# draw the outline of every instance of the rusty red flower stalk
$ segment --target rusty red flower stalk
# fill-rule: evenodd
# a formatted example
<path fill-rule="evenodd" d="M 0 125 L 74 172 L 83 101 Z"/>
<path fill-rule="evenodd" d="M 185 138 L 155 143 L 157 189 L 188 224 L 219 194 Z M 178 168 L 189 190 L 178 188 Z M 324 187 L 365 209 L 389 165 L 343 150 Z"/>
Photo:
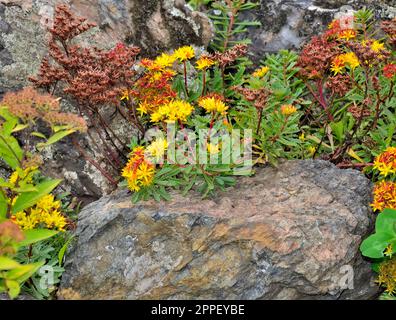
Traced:
<path fill-rule="evenodd" d="M 65 4 L 56 7 L 53 27 L 49 29 L 51 37 L 48 44 L 49 50 L 49 56 L 44 58 L 37 76 L 29 78 L 35 87 L 42 88 L 52 93 L 56 93 L 74 100 L 78 109 L 79 114 L 85 116 L 88 120 L 89 127 L 96 131 L 102 142 L 105 154 L 112 155 L 117 154 L 122 157 L 126 158 L 127 148 L 126 143 L 111 128 L 106 117 L 101 114 L 105 107 L 111 106 L 127 121 L 144 133 L 144 128 L 136 114 L 136 108 L 130 100 L 125 106 L 121 106 L 120 97 L 123 91 L 133 85 L 136 73 L 133 68 L 136 62 L 136 58 L 140 51 L 137 47 L 130 47 L 120 43 L 116 45 L 114 49 L 107 51 L 93 47 L 85 48 L 73 43 L 75 38 L 95 26 L 95 24 L 87 22 L 85 18 L 76 17 Z M 114 156 L 107 159 L 110 165 L 114 165 Z"/>

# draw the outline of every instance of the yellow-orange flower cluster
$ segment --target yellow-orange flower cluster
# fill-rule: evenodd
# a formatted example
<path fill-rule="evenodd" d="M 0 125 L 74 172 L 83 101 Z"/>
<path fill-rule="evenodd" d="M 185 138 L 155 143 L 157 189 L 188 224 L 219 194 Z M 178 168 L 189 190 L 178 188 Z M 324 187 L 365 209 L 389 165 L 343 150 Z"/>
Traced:
<path fill-rule="evenodd" d="M 206 110 L 207 114 L 208 113 L 216 112 L 222 114 L 220 115 L 225 115 L 228 108 L 229 107 L 225 105 L 223 101 L 214 97 L 207 97 L 200 99 L 198 102 L 199 106 Z"/>
<path fill-rule="evenodd" d="M 380 264 L 379 269 L 379 274 L 378 278 L 376 282 L 380 284 L 382 286 L 386 288 L 385 292 L 391 295 L 396 293 L 396 257 L 394 257 L 390 259 L 387 259 Z"/>
<path fill-rule="evenodd" d="M 215 61 L 208 56 L 204 55 L 202 55 L 196 62 L 196 68 L 199 70 L 205 70 L 211 66 L 215 64 Z"/>
<path fill-rule="evenodd" d="M 360 65 L 360 63 L 358 58 L 354 52 L 350 52 L 339 55 L 333 59 L 331 66 L 331 71 L 336 75 L 340 73 L 343 73 L 345 67 L 348 66 L 353 70 L 354 69 Z"/>
<path fill-rule="evenodd" d="M 186 101 L 180 100 L 175 100 L 159 107 L 158 110 L 151 114 L 151 122 L 155 123 L 164 121 L 165 122 L 173 122 L 178 121 L 185 122 L 187 121 L 187 117 L 191 114 L 194 109 L 192 105 Z"/>
<path fill-rule="evenodd" d="M 268 68 L 270 67 L 264 66 L 260 68 L 255 70 L 252 74 L 253 77 L 257 77 L 259 78 L 263 77 L 266 73 L 267 74 L 270 69 Z"/>
<path fill-rule="evenodd" d="M 123 97 L 129 99 L 129 96 L 133 97 L 138 104 L 138 109 L 140 115 L 149 114 L 156 112 L 159 106 L 167 103 L 176 98 L 177 94 L 172 88 L 172 80 L 176 73 L 168 67 L 175 61 L 172 55 L 163 54 L 154 60 L 144 59 L 141 61 L 141 65 L 147 69 L 146 73 L 141 78 L 136 81 L 135 87 L 128 91 Z"/>
<path fill-rule="evenodd" d="M 145 152 L 145 147 L 139 146 L 134 148 L 130 155 L 129 161 L 123 169 L 121 174 L 126 180 L 128 184 L 129 189 L 135 192 L 139 191 L 142 187 L 146 187 L 152 184 L 154 178 L 155 168 L 153 164 L 147 161 L 144 154 Z"/>
<path fill-rule="evenodd" d="M 327 36 L 330 36 L 335 37 L 340 40 L 342 39 L 348 41 L 357 37 L 357 31 L 353 28 L 354 18 L 354 17 L 347 16 L 340 19 L 333 20 L 329 25 L 328 28 Z"/>
<path fill-rule="evenodd" d="M 357 33 L 355 30 L 351 29 L 344 29 L 346 30 L 341 30 L 338 34 L 338 39 L 344 39 L 348 41 L 356 37 Z"/>
<path fill-rule="evenodd" d="M 182 62 L 193 58 L 195 55 L 194 49 L 190 46 L 184 46 L 179 48 L 174 51 L 174 57 Z"/>
<path fill-rule="evenodd" d="M 138 104 L 137 110 L 141 116 L 146 114 L 150 116 L 152 122 L 181 120 L 185 122 L 186 115 L 191 114 L 187 110 L 191 109 L 187 103 L 182 104 L 177 99 L 177 94 L 172 87 L 172 80 L 176 73 L 172 68 L 176 60 L 177 61 L 183 62 L 194 57 L 194 49 L 190 46 L 186 46 L 176 49 L 172 54 L 163 53 L 154 59 L 142 59 L 140 63 L 146 70 L 145 74 L 137 81 L 135 87 L 129 90 L 126 90 L 120 100 L 129 100 L 129 97 L 133 97 Z M 197 62 L 197 68 L 203 70 L 214 64 L 214 61 L 207 56 L 202 56 Z"/>
<path fill-rule="evenodd" d="M 378 182 L 374 188 L 374 200 L 372 204 L 371 203 L 372 208 L 376 211 L 382 211 L 387 208 L 394 209 L 396 209 L 396 183 L 388 181 L 380 181 L 382 182 Z"/>
<path fill-rule="evenodd" d="M 64 231 L 65 227 L 67 224 L 66 218 L 62 215 L 61 210 L 61 205 L 60 201 L 55 201 L 53 194 L 48 194 L 40 199 L 32 208 L 16 213 L 13 217 L 13 221 L 17 224 L 24 230 L 28 230 L 36 228 L 41 226 L 45 227 L 49 229 L 54 229 L 60 231 Z"/>
<path fill-rule="evenodd" d="M 295 106 L 291 105 L 282 105 L 281 108 L 281 113 L 286 116 L 289 116 L 295 113 L 296 111 L 297 113 L 297 108 Z"/>
<path fill-rule="evenodd" d="M 386 150 L 375 158 L 374 164 L 373 168 L 379 171 L 380 175 L 384 176 L 385 177 L 392 174 L 396 174 L 396 147 L 388 147 Z"/>

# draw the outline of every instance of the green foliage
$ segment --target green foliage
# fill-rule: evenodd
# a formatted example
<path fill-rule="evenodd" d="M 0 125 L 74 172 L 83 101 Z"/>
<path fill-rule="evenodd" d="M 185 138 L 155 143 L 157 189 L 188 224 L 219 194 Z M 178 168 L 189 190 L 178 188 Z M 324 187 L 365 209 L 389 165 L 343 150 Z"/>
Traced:
<path fill-rule="evenodd" d="M 41 241 L 31 248 L 26 246 L 19 251 L 17 257 L 17 261 L 24 261 L 28 258 L 31 262 L 44 261 L 40 269 L 31 276 L 31 280 L 24 286 L 23 290 L 37 299 L 52 299 L 59 283 L 64 270 L 63 265 L 65 251 L 74 238 L 67 233 L 60 233 L 48 240 Z"/>
<path fill-rule="evenodd" d="M 6 229 L 3 227 L 0 233 L 0 252 L 8 252 L 8 253 L 0 255 L 0 292 L 7 292 L 10 298 L 13 299 L 19 295 L 22 285 L 29 279 L 45 264 L 45 260 L 30 261 L 26 264 L 26 259 L 23 261 L 18 261 L 15 257 L 15 249 L 19 250 L 25 246 L 29 246 L 38 241 L 47 239 L 53 236 L 57 232 L 46 232 L 43 230 L 34 230 L 34 233 L 25 232 L 23 241 L 17 241 L 10 238 L 5 242 L 5 236 L 8 234 Z M 4 220 L 3 225 L 4 227 Z"/>
<path fill-rule="evenodd" d="M 261 25 L 261 23 L 257 21 L 248 21 L 240 19 L 240 14 L 245 11 L 254 9 L 259 6 L 259 2 L 253 2 L 242 0 L 227 0 L 223 1 L 213 1 L 211 7 L 211 12 L 209 15 L 215 27 L 215 37 L 211 44 L 211 49 L 223 52 L 234 45 L 242 43 L 250 44 L 251 40 L 245 37 L 249 27 L 257 27 Z"/>
<path fill-rule="evenodd" d="M 297 78 L 296 74 L 298 70 L 295 66 L 298 58 L 298 54 L 285 50 L 283 50 L 276 54 L 268 55 L 262 62 L 262 66 L 269 69 L 263 77 L 257 77 L 248 75 L 244 75 L 239 85 L 246 83 L 245 88 L 253 90 L 265 90 L 268 94 L 265 103 L 257 109 L 256 100 L 250 102 L 245 100 L 242 94 L 235 97 L 237 106 L 230 113 L 238 128 L 254 128 L 255 148 L 255 153 L 258 157 L 259 162 L 268 160 L 272 163 L 276 164 L 276 159 L 283 158 L 291 159 L 296 158 L 304 158 L 311 155 L 308 150 L 313 143 L 300 136 L 304 133 L 305 126 L 301 126 L 301 120 L 304 108 L 310 105 L 312 101 L 303 99 L 305 88 L 303 82 Z M 293 105 L 297 109 L 295 113 L 287 116 L 283 114 L 280 107 L 284 105 Z"/>
<path fill-rule="evenodd" d="M 392 253 L 396 253 L 396 210 L 390 209 L 386 209 L 379 214 L 376 220 L 375 233 L 371 235 L 366 239 L 362 243 L 360 248 L 363 255 L 372 258 L 384 258 L 384 250 L 390 245 L 393 249 Z"/>
<path fill-rule="evenodd" d="M 304 95 L 308 90 L 312 104 L 306 111 L 305 121 L 308 125 L 307 134 L 316 136 L 320 142 L 318 146 L 317 155 L 326 154 L 326 158 L 335 163 L 356 163 L 361 164 L 370 163 L 374 157 L 394 143 L 396 120 L 394 113 L 396 99 L 394 95 L 395 77 L 384 72 L 385 68 L 392 68 L 395 52 L 388 37 L 378 39 L 379 30 L 372 11 L 364 9 L 356 12 L 354 22 L 351 26 L 352 37 L 346 42 L 342 35 L 343 31 L 334 26 L 323 36 L 326 40 L 325 44 L 313 41 L 300 53 L 299 66 L 303 68 L 300 77 L 304 82 Z M 326 67 L 326 63 L 318 63 L 320 56 L 324 54 L 329 49 L 333 56 L 329 56 L 330 72 L 317 68 Z M 340 71 L 335 71 L 335 65 L 341 66 Z M 338 62 L 345 58 L 343 63 Z"/>
<path fill-rule="evenodd" d="M 44 196 L 50 193 L 62 180 L 56 179 L 57 180 L 52 179 L 48 179 L 36 185 L 32 185 L 32 191 L 26 191 L 26 189 L 20 191 L 20 195 L 18 195 L 14 204 L 12 207 L 12 213 L 16 213 L 24 210 L 36 204 L 38 200 L 39 200 Z"/>
<path fill-rule="evenodd" d="M 58 210 L 68 211 L 64 207 L 60 208 L 58 202 L 54 201 L 51 193 L 59 184 L 61 180 L 47 178 L 41 175 L 39 168 L 42 162 L 39 153 L 45 148 L 55 143 L 79 129 L 72 123 L 60 125 L 51 124 L 51 134 L 48 138 L 42 133 L 33 130 L 36 120 L 41 116 L 45 117 L 41 112 L 47 102 L 51 106 L 54 100 L 48 96 L 41 96 L 36 92 L 29 89 L 25 89 L 19 93 L 11 93 L 2 100 L 10 104 L 0 106 L 0 160 L 6 164 L 11 172 L 8 179 L 0 177 L 0 240 L 0 292 L 7 292 L 12 299 L 17 297 L 21 291 L 30 288 L 30 292 L 39 298 L 48 298 L 52 289 L 43 288 L 38 286 L 41 280 L 40 272 L 46 268 L 51 268 L 56 285 L 63 270 L 61 265 L 69 240 L 60 235 L 56 228 L 62 229 L 66 223 L 65 216 L 61 215 Z M 26 118 L 17 116 L 22 108 L 27 110 L 37 118 Z M 64 119 L 76 120 L 75 125 L 83 124 L 79 120 L 66 114 L 54 113 L 55 117 L 60 115 Z M 43 221 L 28 222 L 34 212 L 36 218 Z M 41 140 L 33 145 L 28 145 L 35 137 Z M 53 215 L 45 218 L 44 214 Z M 42 228 L 46 226 L 54 230 Z M 25 229 L 23 233 L 19 228 Z M 18 141 L 24 141 L 23 145 Z M 53 223 L 52 227 L 47 223 Z"/>

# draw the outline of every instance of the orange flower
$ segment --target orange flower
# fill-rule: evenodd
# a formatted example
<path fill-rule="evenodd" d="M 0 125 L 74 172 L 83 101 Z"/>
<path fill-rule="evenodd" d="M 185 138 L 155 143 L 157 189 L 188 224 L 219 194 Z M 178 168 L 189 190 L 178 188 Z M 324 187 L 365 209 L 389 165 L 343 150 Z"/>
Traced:
<path fill-rule="evenodd" d="M 396 209 L 396 183 L 392 182 L 384 181 L 380 181 L 382 182 L 377 183 L 374 189 L 374 200 L 372 204 L 371 205 L 375 212 L 376 211 L 381 211 L 385 209 L 385 208 Z"/>
<path fill-rule="evenodd" d="M 155 166 L 149 162 L 145 158 L 145 147 L 139 146 L 134 148 L 130 155 L 129 161 L 122 171 L 122 176 L 127 179 L 128 186 L 130 190 L 135 192 L 139 191 L 142 187 L 149 186 L 153 182 L 155 170 Z"/>
<path fill-rule="evenodd" d="M 389 175 L 390 174 L 396 174 L 396 147 L 388 147 L 385 151 L 378 156 L 376 158 L 374 162 L 374 166 L 373 168 L 379 171 L 380 175 L 384 176 L 385 177 Z"/>
<path fill-rule="evenodd" d="M 286 116 L 289 116 L 295 113 L 296 111 L 297 113 L 297 108 L 295 106 L 291 105 L 282 105 L 281 108 L 281 113 Z"/>
<path fill-rule="evenodd" d="M 347 29 L 340 31 L 338 34 L 338 39 L 344 39 L 348 41 L 356 37 L 357 33 L 355 30 L 351 29 Z"/>

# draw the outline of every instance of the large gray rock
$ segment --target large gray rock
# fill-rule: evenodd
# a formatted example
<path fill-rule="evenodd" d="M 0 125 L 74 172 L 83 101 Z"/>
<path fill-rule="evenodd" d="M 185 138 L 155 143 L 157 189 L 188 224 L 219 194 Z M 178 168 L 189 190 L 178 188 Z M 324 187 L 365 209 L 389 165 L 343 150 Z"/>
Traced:
<path fill-rule="evenodd" d="M 345 15 L 349 15 L 365 6 L 370 9 L 374 10 L 377 19 L 390 19 L 396 16 L 396 0 L 260 0 L 260 6 L 256 9 L 250 12 L 245 12 L 241 17 L 251 20 L 257 20 L 261 22 L 262 26 L 258 28 L 251 28 L 248 36 L 253 42 L 250 48 L 252 59 L 257 62 L 261 59 L 266 52 L 275 52 L 282 49 L 299 49 L 312 35 L 316 35 L 326 29 L 328 25 L 333 19 Z"/>
<path fill-rule="evenodd" d="M 286 161 L 278 169 L 270 167 L 258 169 L 255 176 L 240 179 L 236 187 L 217 194 L 214 198 L 202 200 L 198 194 L 190 193 L 185 198 L 175 192 L 170 202 L 149 201 L 133 205 L 126 191 L 115 193 L 89 205 L 80 212 L 77 232 L 78 240 L 67 256 L 59 297 L 65 299 L 365 299 L 373 297 L 378 289 L 369 282 L 373 275 L 369 263 L 362 260 L 358 245 L 372 230 L 372 213 L 369 206 L 372 190 L 370 181 L 357 171 L 339 169 L 325 161 Z"/>

